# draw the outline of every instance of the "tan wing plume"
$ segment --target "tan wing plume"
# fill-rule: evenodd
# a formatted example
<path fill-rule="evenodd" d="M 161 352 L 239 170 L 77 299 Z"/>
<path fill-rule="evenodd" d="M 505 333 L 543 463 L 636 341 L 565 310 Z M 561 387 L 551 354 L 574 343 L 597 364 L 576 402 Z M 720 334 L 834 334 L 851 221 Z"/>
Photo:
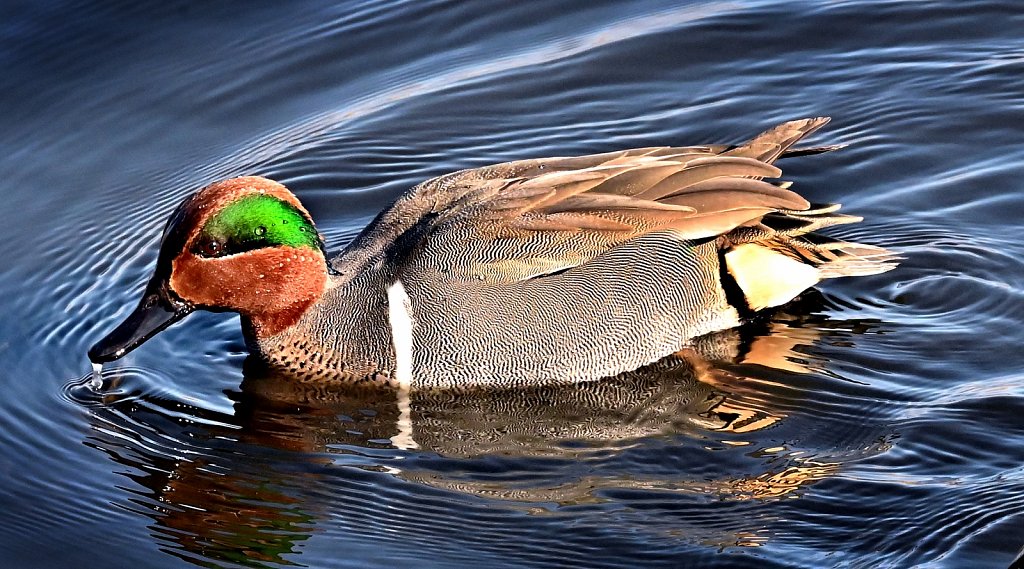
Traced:
<path fill-rule="evenodd" d="M 785 210 L 792 211 L 806 210 L 811 206 L 804 198 L 780 185 L 764 182 L 762 178 L 777 178 L 782 172 L 770 163 L 800 139 L 828 122 L 825 117 L 784 123 L 756 137 L 746 144 L 715 153 L 720 148 L 706 147 L 641 149 L 586 157 L 542 160 L 528 170 L 532 176 L 511 180 L 505 191 L 509 198 L 518 199 L 525 195 L 538 195 L 537 199 L 523 203 L 514 212 L 522 217 L 507 220 L 511 228 L 545 230 L 550 226 L 539 221 L 539 217 L 569 211 L 598 217 L 621 223 L 631 221 L 638 232 L 667 228 L 678 229 L 697 238 L 711 236 L 724 227 L 739 225 L 771 211 Z M 498 208 L 511 212 L 498 204 L 508 198 L 496 198 Z M 566 168 L 584 166 L 573 170 Z"/>
<path fill-rule="evenodd" d="M 788 183 L 769 183 L 763 178 L 777 178 L 782 172 L 770 163 L 799 140 L 828 121 L 824 117 L 790 122 L 776 127 L 739 146 L 657 147 L 571 158 L 552 158 L 509 163 L 455 174 L 450 183 L 465 183 L 470 187 L 444 208 L 439 226 L 473 228 L 473 233 L 460 233 L 467 241 L 480 239 L 485 243 L 496 239 L 516 250 L 517 258 L 489 259 L 483 246 L 471 272 L 495 277 L 494 265 L 501 264 L 501 279 L 519 280 L 578 265 L 623 242 L 653 231 L 673 230 L 683 239 L 713 238 L 741 226 L 758 224 L 763 216 L 777 212 L 798 212 L 812 207 L 804 198 L 787 189 Z"/>

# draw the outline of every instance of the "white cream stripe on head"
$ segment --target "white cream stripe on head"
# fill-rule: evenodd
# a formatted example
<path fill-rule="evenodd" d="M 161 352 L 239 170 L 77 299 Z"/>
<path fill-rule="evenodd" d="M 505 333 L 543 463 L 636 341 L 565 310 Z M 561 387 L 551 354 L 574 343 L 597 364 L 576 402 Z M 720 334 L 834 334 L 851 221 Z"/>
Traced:
<path fill-rule="evenodd" d="M 392 342 L 395 354 L 395 374 L 394 378 L 400 385 L 408 387 L 411 383 L 412 375 L 413 343 L 413 332 L 414 320 L 411 302 L 402 282 L 397 279 L 387 288 L 388 306 L 388 316 L 392 337 Z"/>

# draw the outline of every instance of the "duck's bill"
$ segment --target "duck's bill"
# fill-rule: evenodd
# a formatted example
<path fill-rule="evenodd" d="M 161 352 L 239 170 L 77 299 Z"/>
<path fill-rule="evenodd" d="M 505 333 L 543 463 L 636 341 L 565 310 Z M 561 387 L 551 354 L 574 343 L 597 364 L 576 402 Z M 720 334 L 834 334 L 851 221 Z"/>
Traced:
<path fill-rule="evenodd" d="M 133 350 L 150 338 L 187 315 L 194 309 L 190 305 L 171 300 L 163 288 L 151 284 L 136 309 L 120 324 L 89 350 L 88 355 L 91 362 L 99 364 L 117 360 Z"/>

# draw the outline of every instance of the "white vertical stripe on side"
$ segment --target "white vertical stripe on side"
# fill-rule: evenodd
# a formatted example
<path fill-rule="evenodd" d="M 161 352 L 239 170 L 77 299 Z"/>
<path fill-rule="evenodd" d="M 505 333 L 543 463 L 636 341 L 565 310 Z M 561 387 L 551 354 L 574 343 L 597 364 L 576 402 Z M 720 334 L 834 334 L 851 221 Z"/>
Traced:
<path fill-rule="evenodd" d="M 414 320 L 410 298 L 400 280 L 396 279 L 387 290 L 388 306 L 388 318 L 392 336 L 392 342 L 395 354 L 395 366 L 394 379 L 402 386 L 407 388 L 411 385 L 413 356 L 413 332 Z"/>

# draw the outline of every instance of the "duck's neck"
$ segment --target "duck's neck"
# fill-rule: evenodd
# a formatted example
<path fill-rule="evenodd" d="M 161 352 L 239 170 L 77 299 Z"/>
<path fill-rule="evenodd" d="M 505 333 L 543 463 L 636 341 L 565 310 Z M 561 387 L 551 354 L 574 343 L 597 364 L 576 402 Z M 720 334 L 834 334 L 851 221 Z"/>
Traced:
<path fill-rule="evenodd" d="M 314 268 L 309 265 L 323 260 L 313 256 L 299 256 L 297 261 L 294 252 L 288 260 L 279 263 L 288 270 L 301 263 L 305 263 L 307 268 L 303 270 L 295 270 L 285 274 L 283 278 L 263 288 L 259 285 L 251 286 L 246 289 L 249 294 L 247 302 L 238 302 L 239 311 L 246 323 L 246 333 L 251 335 L 259 342 L 278 336 L 298 324 L 315 305 L 321 302 L 329 289 L 333 286 L 325 263 Z"/>
<path fill-rule="evenodd" d="M 250 350 L 261 355 L 264 360 L 278 367 L 284 367 L 296 373 L 321 378 L 327 375 L 350 376 L 357 379 L 391 375 L 394 361 L 387 318 L 387 300 L 383 285 L 370 275 L 362 275 L 353 280 L 330 276 L 323 295 L 297 313 L 275 315 L 271 318 L 255 318 L 243 315 L 243 328 Z M 278 330 L 270 335 L 266 332 Z"/>
<path fill-rule="evenodd" d="M 253 315 L 242 314 L 243 319 L 246 323 L 247 334 L 251 334 L 258 340 L 264 340 L 278 335 L 297 324 L 303 316 L 320 298 L 303 300 L 283 310 L 272 312 L 265 312 Z"/>

